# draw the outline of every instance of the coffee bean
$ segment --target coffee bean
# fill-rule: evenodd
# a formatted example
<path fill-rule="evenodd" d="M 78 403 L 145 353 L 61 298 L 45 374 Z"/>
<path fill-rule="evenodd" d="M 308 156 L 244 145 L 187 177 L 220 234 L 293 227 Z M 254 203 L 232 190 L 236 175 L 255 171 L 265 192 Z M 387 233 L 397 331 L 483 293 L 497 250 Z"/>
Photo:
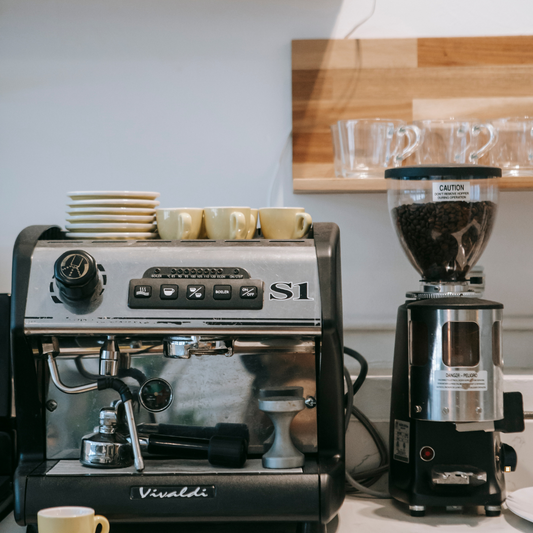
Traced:
<path fill-rule="evenodd" d="M 392 214 L 398 234 L 412 261 L 426 281 L 464 281 L 466 275 L 480 256 L 491 233 L 496 212 L 496 204 L 489 201 L 470 202 L 460 201 L 447 201 L 445 202 L 418 204 L 405 204 L 393 209 Z"/>

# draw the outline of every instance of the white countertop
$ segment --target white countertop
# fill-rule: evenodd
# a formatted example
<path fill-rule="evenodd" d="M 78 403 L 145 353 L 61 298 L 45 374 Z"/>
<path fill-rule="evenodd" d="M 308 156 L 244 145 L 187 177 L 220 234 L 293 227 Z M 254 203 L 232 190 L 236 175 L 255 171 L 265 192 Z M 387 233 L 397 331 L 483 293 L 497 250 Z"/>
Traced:
<path fill-rule="evenodd" d="M 481 532 L 518 532 L 533 533 L 533 524 L 516 516 L 507 509 L 503 511 L 501 516 L 496 518 L 486 518 L 481 508 L 474 508 L 464 513 L 447 513 L 442 510 L 430 510 L 425 518 L 414 518 L 409 515 L 406 506 L 395 503 L 390 500 L 378 500 L 347 496 L 338 516 L 328 525 L 328 533 L 428 533 L 438 528 L 439 533 L 455 532 L 471 532 L 474 527 Z M 211 524 L 178 524 L 167 527 L 157 526 L 157 533 L 177 532 L 182 533 L 231 533 L 249 532 L 260 533 L 294 533 L 295 529 L 294 524 L 254 524 L 252 528 L 249 524 L 222 524 L 215 527 Z M 0 533 L 18 533 L 26 531 L 17 526 L 11 514 L 0 523 Z M 136 526 L 111 526 L 111 533 L 137 532 Z M 138 531 L 146 531 L 146 526 L 141 526 Z"/>

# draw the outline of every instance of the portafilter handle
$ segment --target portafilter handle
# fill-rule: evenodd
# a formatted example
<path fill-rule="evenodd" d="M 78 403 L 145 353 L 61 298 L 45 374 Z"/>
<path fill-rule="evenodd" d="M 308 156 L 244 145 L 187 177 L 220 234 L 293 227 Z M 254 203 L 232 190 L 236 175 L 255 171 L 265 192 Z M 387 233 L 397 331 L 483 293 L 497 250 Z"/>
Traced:
<path fill-rule="evenodd" d="M 208 439 L 188 437 L 180 437 L 171 435 L 151 434 L 146 436 L 141 436 L 140 441 L 142 449 L 145 449 L 148 453 L 166 455 L 178 458 L 186 459 L 207 458 L 210 464 L 230 468 L 239 468 L 243 467 L 247 458 L 248 446 L 248 441 L 242 437 L 215 435 Z"/>

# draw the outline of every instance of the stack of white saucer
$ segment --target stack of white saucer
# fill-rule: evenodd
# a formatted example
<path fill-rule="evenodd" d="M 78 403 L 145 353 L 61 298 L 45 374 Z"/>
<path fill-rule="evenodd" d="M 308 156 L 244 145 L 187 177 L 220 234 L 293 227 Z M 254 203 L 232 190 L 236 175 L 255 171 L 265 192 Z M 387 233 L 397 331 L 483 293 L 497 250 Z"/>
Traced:
<path fill-rule="evenodd" d="M 70 200 L 67 206 L 66 237 L 76 239 L 153 239 L 158 237 L 155 216 L 155 208 L 160 204 L 156 199 L 160 194 L 156 192 L 114 191 L 77 191 L 68 193 Z"/>

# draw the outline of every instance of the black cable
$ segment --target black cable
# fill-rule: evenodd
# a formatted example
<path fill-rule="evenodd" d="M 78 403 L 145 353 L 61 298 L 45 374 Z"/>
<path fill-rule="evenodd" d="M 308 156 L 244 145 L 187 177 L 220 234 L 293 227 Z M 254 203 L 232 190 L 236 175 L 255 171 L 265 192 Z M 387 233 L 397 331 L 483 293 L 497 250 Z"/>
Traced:
<path fill-rule="evenodd" d="M 358 376 L 353 384 L 353 393 L 354 395 L 359 391 L 365 380 L 367 376 L 368 372 L 368 364 L 365 358 L 358 352 L 348 347 L 344 346 L 344 353 L 357 360 L 360 366 L 360 371 Z"/>
<path fill-rule="evenodd" d="M 344 366 L 344 378 L 346 382 L 347 388 L 347 392 L 345 396 L 345 432 L 347 432 L 352 412 L 351 406 L 353 406 L 353 400 L 354 396 L 351 383 L 351 377 L 348 369 Z"/>
<path fill-rule="evenodd" d="M 388 460 L 386 447 L 381 437 L 369 419 L 358 409 L 353 406 L 353 399 L 350 373 L 346 367 L 344 367 L 344 376 L 348 392 L 348 396 L 345 422 L 346 424 L 345 429 L 347 432 L 349 420 L 352 414 L 359 419 L 374 441 L 378 450 L 380 457 L 379 467 L 358 473 L 357 478 L 363 486 L 370 487 L 382 477 L 382 472 L 376 470 L 386 466 Z M 352 485 L 347 491 L 353 491 Z M 348 407 L 351 401 L 351 408 Z"/>
<path fill-rule="evenodd" d="M 349 419 L 352 414 L 357 418 L 368 432 L 377 447 L 380 457 L 380 462 L 378 467 L 362 472 L 358 473 L 354 476 L 350 476 L 346 473 L 348 482 L 350 483 L 349 491 L 361 491 L 366 488 L 368 493 L 380 497 L 388 497 L 384 494 L 367 488 L 378 481 L 389 468 L 387 447 L 383 439 L 370 420 L 362 411 L 353 405 L 353 397 L 361 388 L 368 374 L 368 364 L 365 358 L 357 351 L 345 346 L 344 353 L 357 360 L 360 366 L 360 371 L 358 376 L 352 386 L 349 371 L 344 367 L 344 376 L 347 386 L 348 391 L 345 395 L 346 414 L 345 419 L 345 428 L 347 432 Z M 351 405 L 351 410 L 347 407 Z"/>

